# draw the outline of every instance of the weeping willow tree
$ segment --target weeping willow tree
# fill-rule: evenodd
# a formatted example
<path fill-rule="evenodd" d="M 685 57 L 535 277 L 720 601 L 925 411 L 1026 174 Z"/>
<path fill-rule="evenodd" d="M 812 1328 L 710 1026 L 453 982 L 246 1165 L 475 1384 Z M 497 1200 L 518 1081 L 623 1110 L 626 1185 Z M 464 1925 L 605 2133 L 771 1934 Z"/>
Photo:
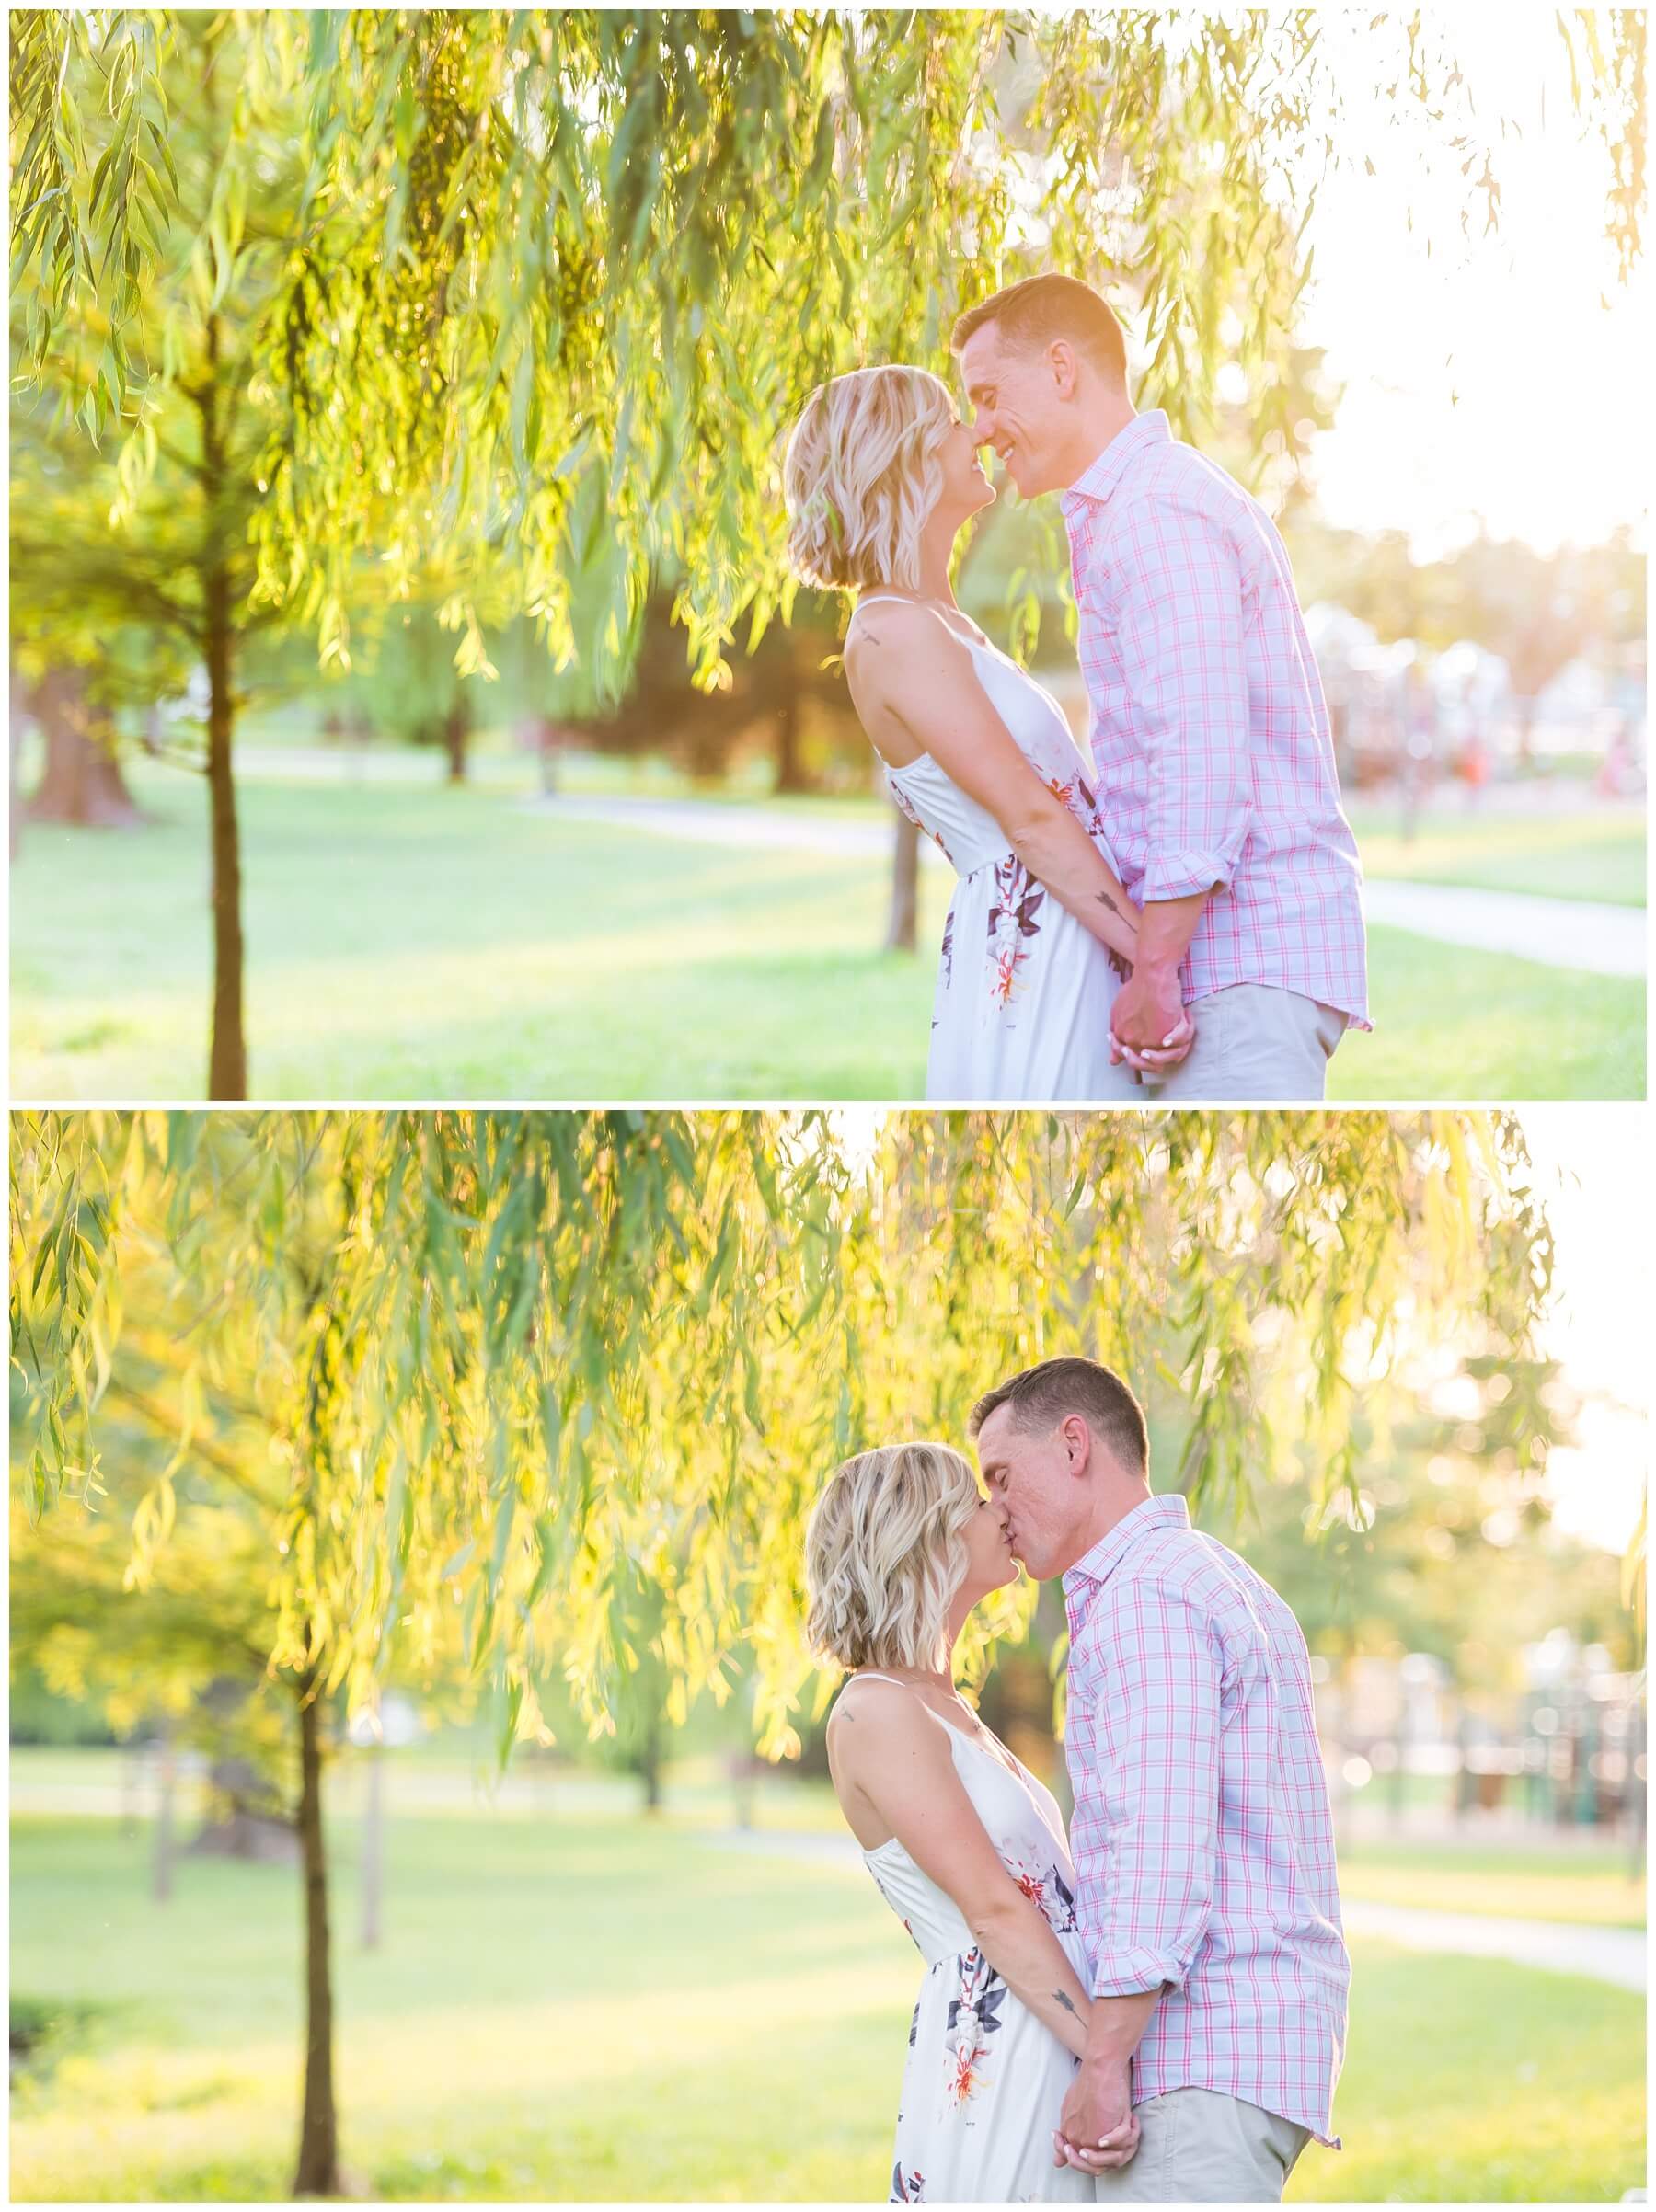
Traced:
<path fill-rule="evenodd" d="M 1450 25 L 1429 17 L 1029 10 L 15 10 L 10 24 L 15 390 L 99 444 L 99 510 L 130 533 L 198 506 L 203 585 L 185 611 L 210 641 L 218 967 L 211 1095 L 245 1096 L 236 824 L 227 785 L 236 625 L 254 615 L 305 625 L 326 667 L 350 661 L 352 606 L 420 595 L 434 548 L 460 674 L 489 672 L 486 624 L 527 614 L 555 661 L 614 697 L 638 653 L 652 581 L 671 587 L 697 682 L 711 687 L 794 602 L 784 561 L 776 438 L 817 380 L 861 361 L 903 357 L 943 371 L 954 313 L 1001 281 L 1051 264 L 1104 283 L 1135 325 L 1144 396 L 1192 435 L 1213 420 L 1220 373 L 1259 452 L 1293 453 L 1306 408 L 1295 325 L 1318 178 L 1333 162 L 1371 169 L 1408 221 L 1420 156 L 1346 100 L 1354 81 L 1421 130 L 1466 176 L 1463 223 L 1497 211 L 1501 117 L 1475 109 Z M 1578 109 L 1603 132 L 1610 252 L 1624 277 L 1639 251 L 1645 120 L 1641 10 L 1563 15 Z M 1018 640 L 1032 649 L 1041 600 L 1026 592 Z"/>
<path fill-rule="evenodd" d="M 1374 155 L 1345 101 L 1352 61 L 1463 156 L 1469 202 L 1495 214 L 1500 178 L 1445 29 L 1413 16 L 1372 17 L 1353 48 L 1310 11 L 1232 17 L 1114 11 L 366 10 L 226 14 L 213 29 L 225 60 L 223 155 L 206 207 L 190 211 L 197 313 L 179 313 L 160 361 L 136 359 L 127 341 L 180 201 L 167 150 L 177 11 L 20 11 L 14 19 L 15 262 L 27 274 L 23 373 L 44 378 L 86 315 L 104 342 L 76 358 L 75 407 L 88 431 L 120 430 L 144 469 L 145 412 L 188 355 L 192 324 L 228 296 L 245 258 L 271 270 L 250 383 L 275 413 L 254 527 L 262 595 L 305 599 L 327 656 L 344 652 L 354 557 L 368 552 L 410 586 L 434 530 L 478 555 L 506 545 L 554 653 L 624 669 L 652 571 L 674 566 L 698 668 L 710 682 L 740 613 L 758 631 L 787 603 L 772 443 L 813 382 L 858 360 L 898 355 L 941 366 L 954 311 L 1006 277 L 1044 261 L 1110 281 L 1143 314 L 1146 386 L 1184 430 L 1210 416 L 1220 365 L 1244 368 L 1261 431 L 1293 432 L 1281 391 L 1305 268 L 1301 239 L 1324 164 Z M 1602 124 L 1607 151 L 1606 221 L 1624 275 L 1638 252 L 1644 138 L 1643 14 L 1629 9 L 1560 16 L 1578 104 Z M 303 192 L 267 225 L 255 144 L 274 104 L 292 116 Z M 609 618 L 594 639 L 575 639 L 569 620 L 576 578 L 597 563 L 608 577 Z"/>
<path fill-rule="evenodd" d="M 27 1585 L 59 1534 L 125 1551 L 120 1608 L 178 1600 L 173 1552 L 224 1551 L 224 1605 L 293 1713 L 306 1905 L 306 2061 L 297 2189 L 339 2183 L 327 1874 L 321 1817 L 325 1700 L 372 1710 L 389 1672 L 459 1653 L 494 1705 L 499 1752 L 545 1732 L 535 1685 L 561 1672 L 594 1731 L 609 1725 L 643 1620 L 670 1721 L 750 1668 L 762 1750 L 788 1753 L 796 1715 L 827 1695 L 801 1645 L 803 1520 L 828 1469 L 853 1448 L 905 1432 L 960 1438 L 972 1397 L 1006 1372 L 1047 1353 L 1083 1349 L 1138 1376 L 1151 1351 L 1190 1405 L 1180 1464 L 1156 1473 L 1202 1501 L 1248 1491 L 1292 1443 L 1321 1494 L 1354 1484 L 1350 1408 L 1401 1336 L 1432 1329 L 1481 1353 L 1523 1352 L 1547 1297 L 1551 1244 L 1514 1121 L 1456 1114 L 1129 1117 L 567 1114 L 29 1114 L 14 1120 L 11 1250 L 17 1571 Z M 1027 1624 L 1035 1593 L 1009 1592 L 979 1643 Z M 145 1649 L 123 1623 L 121 1665 Z"/>

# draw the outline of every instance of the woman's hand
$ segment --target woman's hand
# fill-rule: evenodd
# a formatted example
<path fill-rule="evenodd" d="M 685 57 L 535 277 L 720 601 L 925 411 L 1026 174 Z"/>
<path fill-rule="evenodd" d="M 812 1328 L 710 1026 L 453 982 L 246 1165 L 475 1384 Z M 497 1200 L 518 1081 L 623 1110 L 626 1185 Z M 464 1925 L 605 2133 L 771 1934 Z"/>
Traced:
<path fill-rule="evenodd" d="M 1152 1049 L 1138 1049 L 1122 1044 L 1112 1028 L 1110 1038 L 1111 1065 L 1128 1064 L 1136 1071 L 1155 1074 L 1179 1064 L 1189 1054 L 1195 1041 L 1196 1028 L 1190 1009 L 1184 1006 L 1166 1037 L 1162 1047 Z"/>
<path fill-rule="evenodd" d="M 1123 2065 L 1119 2079 L 1090 2076 L 1085 2068 L 1078 2072 L 1064 2103 L 1059 2129 L 1054 2132 L 1054 2166 L 1070 2165 L 1091 2174 L 1125 2166 L 1137 2152 L 1141 2129 L 1132 2105 L 1129 2070 Z"/>

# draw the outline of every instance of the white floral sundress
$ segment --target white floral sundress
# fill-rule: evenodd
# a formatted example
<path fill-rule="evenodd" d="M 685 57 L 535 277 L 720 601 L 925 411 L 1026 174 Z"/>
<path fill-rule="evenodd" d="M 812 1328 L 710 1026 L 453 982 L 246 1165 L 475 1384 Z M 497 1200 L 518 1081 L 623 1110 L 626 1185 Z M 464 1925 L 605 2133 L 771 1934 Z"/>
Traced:
<path fill-rule="evenodd" d="M 1052 896 L 1008 846 L 1005 832 L 990 812 L 966 795 L 928 754 L 899 768 L 885 764 L 884 778 L 894 802 L 940 849 L 960 877 L 945 923 L 935 997 L 926 1085 L 927 1100 L 968 1102 L 1144 1101 L 1129 1069 L 1110 1064 L 1110 1016 L 1120 980 L 1108 948 Z M 968 647 L 979 682 L 996 714 L 1039 778 L 1061 799 L 1118 875 L 1096 795 L 1062 709 L 1052 695 L 995 647 L 945 622 L 951 635 Z"/>
<path fill-rule="evenodd" d="M 927 1964 L 913 2018 L 898 2116 L 890 2202 L 1095 2202 L 1093 2177 L 1052 2163 L 1052 2138 L 1078 2062 L 1046 2025 L 1022 2004 L 975 1943 L 958 1908 L 895 1840 L 862 1855 L 874 1880 Z M 1008 1873 L 1044 1915 L 1087 1989 L 1091 1972 L 1075 1912 L 1075 1880 L 1061 1813 L 1052 1794 L 1020 1764 L 1015 1773 L 987 1747 L 934 1715 L 949 1735 L 958 1774 Z"/>

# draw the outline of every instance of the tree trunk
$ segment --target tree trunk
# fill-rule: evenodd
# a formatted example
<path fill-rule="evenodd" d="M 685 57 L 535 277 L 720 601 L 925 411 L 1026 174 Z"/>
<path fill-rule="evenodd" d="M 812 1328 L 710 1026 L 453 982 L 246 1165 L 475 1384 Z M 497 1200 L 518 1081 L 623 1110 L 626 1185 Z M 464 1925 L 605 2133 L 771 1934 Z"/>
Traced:
<path fill-rule="evenodd" d="M 776 790 L 778 795 L 805 793 L 811 788 L 811 781 L 806 771 L 801 749 L 802 721 L 800 696 L 797 685 L 790 685 L 783 696 L 776 716 Z"/>
<path fill-rule="evenodd" d="M 540 790 L 543 797 L 556 796 L 558 786 L 558 758 L 561 738 L 560 728 L 549 719 L 543 717 L 536 720 L 536 744 L 540 772 Z"/>
<path fill-rule="evenodd" d="M 373 1743 L 366 1748 L 367 1775 L 362 1847 L 362 1915 L 361 1940 L 363 1950 L 377 1950 L 381 1947 L 384 1858 L 384 1747 Z"/>
<path fill-rule="evenodd" d="M 211 826 L 213 985 L 208 1091 L 212 1101 L 242 1100 L 248 1095 L 243 996 L 245 951 L 242 928 L 239 834 L 231 750 L 234 716 L 231 580 L 215 518 L 224 486 L 224 451 L 218 415 L 218 316 L 209 317 L 207 335 L 208 377 L 200 393 L 206 494 L 210 521 L 203 576 L 209 688 L 208 767 Z"/>
<path fill-rule="evenodd" d="M 157 1744 L 157 1800 L 153 1871 L 152 1895 L 155 1902 L 165 1903 L 171 1898 L 175 1853 L 174 1840 L 174 1813 L 176 1759 L 170 1725 L 165 1727 Z"/>
<path fill-rule="evenodd" d="M 895 831 L 891 900 L 884 950 L 914 952 L 916 947 L 916 925 L 919 830 L 901 810 L 895 810 Z"/>
<path fill-rule="evenodd" d="M 1535 695 L 1518 694 L 1514 699 L 1518 726 L 1518 757 L 1521 766 L 1527 768 L 1533 765 L 1537 699 Z"/>
<path fill-rule="evenodd" d="M 662 1802 L 661 1727 L 659 1717 L 653 1714 L 644 1724 L 638 1758 L 638 1771 L 644 1782 L 646 1812 L 659 1812 Z"/>
<path fill-rule="evenodd" d="M 112 723 L 87 700 L 85 670 L 68 667 L 51 670 L 34 688 L 27 708 L 41 725 L 46 749 L 42 780 L 26 807 L 29 819 L 86 826 L 131 828 L 141 825 L 143 818 L 126 785 L 114 751 Z"/>
<path fill-rule="evenodd" d="M 208 1816 L 189 1846 L 190 1855 L 213 1855 L 269 1863 L 296 1863 L 299 1858 L 298 1842 L 291 1820 L 251 1763 L 238 1759 L 221 1757 L 209 1769 L 210 1799 Z"/>
<path fill-rule="evenodd" d="M 27 690 L 14 664 L 9 671 L 9 690 L 8 840 L 10 860 L 15 863 L 18 857 L 20 839 L 21 808 L 18 785 L 18 771 L 23 723 L 28 714 Z"/>
<path fill-rule="evenodd" d="M 332 2006 L 326 1852 L 322 1817 L 321 1691 L 316 1677 L 307 1675 L 298 1683 L 301 1740 L 300 1831 L 304 1866 L 306 2017 L 305 2059 L 300 2146 L 293 2193 L 297 2198 L 344 2195 L 338 2161 L 338 2133 L 333 2076 Z"/>
<path fill-rule="evenodd" d="M 1631 1828 L 1632 1847 L 1628 1871 L 1630 1880 L 1637 1882 L 1643 1878 L 1647 1862 L 1648 1784 L 1639 1777 L 1638 1763 L 1646 1754 L 1648 1736 L 1646 1712 L 1642 1697 L 1634 1702 L 1626 1739 L 1627 1778 L 1626 1785 L 1632 1812 Z"/>
<path fill-rule="evenodd" d="M 119 1832 L 124 1840 L 138 1834 L 142 1815 L 143 1748 L 137 1741 L 128 1737 L 121 1746 L 118 1785 L 119 1798 Z"/>
<path fill-rule="evenodd" d="M 732 1756 L 730 1768 L 737 1828 L 745 1833 L 755 1828 L 754 1811 L 755 1800 L 756 1762 L 750 1750 Z"/>
<path fill-rule="evenodd" d="M 457 697 L 447 712 L 443 724 L 443 739 L 448 759 L 448 782 L 454 785 L 466 781 L 470 717 L 464 699 Z"/>

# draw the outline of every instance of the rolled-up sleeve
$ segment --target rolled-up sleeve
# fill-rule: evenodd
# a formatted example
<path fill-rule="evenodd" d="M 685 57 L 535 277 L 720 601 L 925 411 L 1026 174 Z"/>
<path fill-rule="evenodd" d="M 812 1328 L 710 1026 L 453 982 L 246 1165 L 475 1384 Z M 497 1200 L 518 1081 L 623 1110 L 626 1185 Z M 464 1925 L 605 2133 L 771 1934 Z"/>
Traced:
<path fill-rule="evenodd" d="M 1076 1782 L 1073 1839 L 1079 1910 L 1094 1961 L 1093 1994 L 1111 1997 L 1182 1985 L 1203 1938 L 1213 1903 L 1220 1800 L 1222 1654 L 1212 1622 L 1185 1594 L 1150 1579 L 1133 1578 L 1110 1592 L 1097 1619 L 1098 1664 L 1088 1670 L 1095 1755 Z"/>
<path fill-rule="evenodd" d="M 1226 885 L 1241 856 L 1248 831 L 1251 785 L 1249 706 L 1243 621 L 1243 563 L 1220 522 L 1175 499 L 1148 498 L 1133 501 L 1121 519 L 1115 570 L 1117 639 L 1131 712 L 1142 735 L 1149 769 L 1148 858 L 1140 897 L 1145 902 L 1180 898 Z"/>

